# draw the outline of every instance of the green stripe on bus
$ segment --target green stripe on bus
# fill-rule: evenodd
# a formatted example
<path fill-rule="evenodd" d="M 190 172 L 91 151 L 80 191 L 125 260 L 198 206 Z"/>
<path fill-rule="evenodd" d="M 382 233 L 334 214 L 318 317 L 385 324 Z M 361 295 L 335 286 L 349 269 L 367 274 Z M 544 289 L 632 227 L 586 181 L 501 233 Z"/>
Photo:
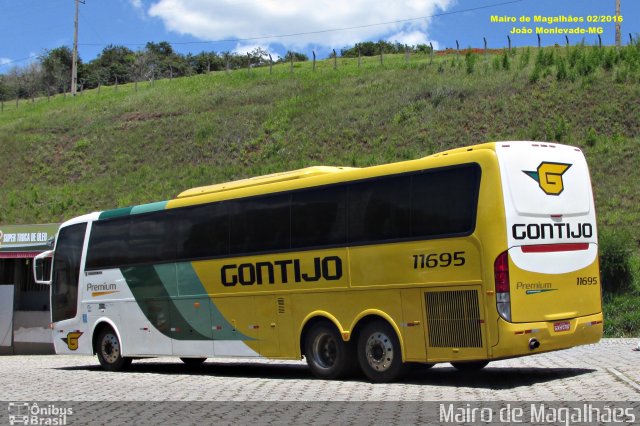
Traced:
<path fill-rule="evenodd" d="M 255 340 L 234 329 L 233 325 L 227 321 L 206 291 L 203 285 L 190 262 L 176 264 L 176 275 L 178 278 L 178 283 L 179 303 L 176 303 L 178 309 L 185 318 L 192 319 L 188 322 L 199 332 L 206 335 L 211 334 L 214 340 Z M 194 310 L 194 303 L 199 303 L 199 307 Z M 216 326 L 216 331 L 211 332 L 212 326 Z M 162 280 L 162 274 L 160 276 Z"/>
<path fill-rule="evenodd" d="M 138 304 L 146 317 L 155 328 L 166 336 L 176 340 L 211 340 L 210 335 L 204 335 L 195 330 L 180 312 L 155 269 L 153 265 L 121 268 L 122 273 Z"/>
<path fill-rule="evenodd" d="M 167 204 L 167 201 L 160 201 L 162 202 L 157 202 L 134 206 L 127 207 L 105 211 L 100 214 L 99 219 L 100 220 L 112 218 L 128 216 L 129 215 L 145 213 L 159 211 L 164 210 Z"/>
<path fill-rule="evenodd" d="M 131 209 L 131 214 L 136 214 L 145 213 L 164 210 L 168 201 L 160 201 L 162 202 L 157 202 L 146 204 L 135 206 Z"/>
<path fill-rule="evenodd" d="M 119 217 L 127 216 L 131 213 L 132 207 L 126 207 L 124 208 L 114 209 L 112 210 L 104 211 L 100 214 L 99 219 L 100 220 Z"/>

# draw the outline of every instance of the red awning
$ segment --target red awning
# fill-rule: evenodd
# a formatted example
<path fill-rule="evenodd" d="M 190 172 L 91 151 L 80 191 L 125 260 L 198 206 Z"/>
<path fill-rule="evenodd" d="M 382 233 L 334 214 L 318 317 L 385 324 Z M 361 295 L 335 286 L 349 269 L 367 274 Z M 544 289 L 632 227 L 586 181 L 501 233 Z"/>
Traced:
<path fill-rule="evenodd" d="M 8 259 L 23 258 L 33 258 L 43 252 L 0 252 L 0 258 Z"/>

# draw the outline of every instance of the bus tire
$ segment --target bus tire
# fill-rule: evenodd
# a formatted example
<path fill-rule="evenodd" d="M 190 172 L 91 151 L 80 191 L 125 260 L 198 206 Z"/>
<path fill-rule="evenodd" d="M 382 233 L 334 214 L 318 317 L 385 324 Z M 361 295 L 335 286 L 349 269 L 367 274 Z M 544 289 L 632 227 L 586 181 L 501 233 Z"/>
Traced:
<path fill-rule="evenodd" d="M 96 351 L 99 361 L 103 369 L 110 371 L 121 371 L 127 368 L 131 363 L 131 358 L 123 357 L 121 353 L 121 345 L 118 336 L 112 328 L 108 327 L 101 330 L 97 340 Z"/>
<path fill-rule="evenodd" d="M 190 366 L 197 366 L 202 364 L 206 361 L 206 357 L 197 358 L 193 358 L 181 357 L 180 359 L 185 365 Z"/>
<path fill-rule="evenodd" d="M 342 338 L 334 326 L 324 323 L 318 323 L 311 328 L 305 337 L 304 352 L 307 363 L 314 376 L 321 379 L 338 379 L 354 372 L 354 366 L 357 361 L 353 345 L 348 342 L 344 342 Z"/>
<path fill-rule="evenodd" d="M 458 362 L 451 362 L 451 365 L 459 371 L 463 372 L 467 372 L 478 371 L 482 369 L 488 365 L 489 361 L 485 360 L 480 361 L 476 361 Z"/>
<path fill-rule="evenodd" d="M 394 329 L 386 322 L 382 320 L 377 320 L 367 324 L 359 334 L 357 347 L 358 351 L 358 357 L 361 369 L 366 376 L 373 382 L 384 383 L 393 381 L 401 377 L 405 369 L 402 359 L 400 344 Z"/>

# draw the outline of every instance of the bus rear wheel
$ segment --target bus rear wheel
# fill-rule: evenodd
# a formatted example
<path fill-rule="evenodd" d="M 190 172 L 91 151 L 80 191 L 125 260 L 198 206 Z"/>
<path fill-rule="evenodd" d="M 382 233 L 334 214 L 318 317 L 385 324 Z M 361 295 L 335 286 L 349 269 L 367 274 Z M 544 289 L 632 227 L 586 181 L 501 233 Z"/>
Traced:
<path fill-rule="evenodd" d="M 307 363 L 310 369 L 315 376 L 321 379 L 335 379 L 340 378 L 355 371 L 353 367 L 356 363 L 356 356 L 351 344 L 343 341 L 340 335 L 334 326 L 322 323 L 314 325 L 306 335 L 304 347 L 304 352 Z"/>
<path fill-rule="evenodd" d="M 469 361 L 465 362 L 452 362 L 451 365 L 458 370 L 462 372 L 467 372 L 478 371 L 482 369 L 488 365 L 489 361 Z"/>
<path fill-rule="evenodd" d="M 381 383 L 394 381 L 400 377 L 404 371 L 405 367 L 402 361 L 402 355 L 398 338 L 392 327 L 384 321 L 377 320 L 366 325 L 359 335 L 358 340 L 358 357 L 362 371 L 373 382 L 377 382 Z"/>
<path fill-rule="evenodd" d="M 126 369 L 131 363 L 131 358 L 123 357 L 121 353 L 121 345 L 118 337 L 114 330 L 110 328 L 104 328 L 98 336 L 96 351 L 99 361 L 103 369 L 110 371 L 120 371 Z"/>

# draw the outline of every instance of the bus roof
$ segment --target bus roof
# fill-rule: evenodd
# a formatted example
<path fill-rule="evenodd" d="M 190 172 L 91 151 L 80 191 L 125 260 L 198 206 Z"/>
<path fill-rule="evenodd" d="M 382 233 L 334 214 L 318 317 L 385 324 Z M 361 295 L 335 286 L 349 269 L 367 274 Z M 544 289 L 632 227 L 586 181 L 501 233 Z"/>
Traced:
<path fill-rule="evenodd" d="M 358 169 L 353 167 L 314 166 L 306 168 L 290 171 L 276 173 L 217 184 L 193 188 L 182 192 L 176 198 L 178 199 L 202 195 L 217 193 L 238 189 L 307 178 Z M 424 158 L 443 156 L 481 149 L 495 149 L 495 143 L 491 142 L 467 147 L 453 149 L 431 155 Z"/>
<path fill-rule="evenodd" d="M 340 173 L 356 172 L 360 171 L 365 172 L 364 177 L 381 168 L 397 167 L 399 163 L 411 163 L 465 153 L 471 151 L 486 149 L 495 151 L 496 143 L 490 142 L 466 147 L 458 148 L 436 153 L 419 159 L 362 168 L 352 167 L 314 166 L 291 171 L 281 172 L 193 188 L 181 192 L 172 200 L 151 203 L 103 211 L 98 213 L 95 219 L 100 220 L 151 212 L 172 208 L 213 201 L 217 201 L 219 197 L 226 198 L 222 193 L 240 190 L 243 194 L 248 195 L 244 190 L 256 189 L 262 186 L 269 186 L 273 189 L 272 185 L 295 181 L 300 182 L 303 186 L 306 179 L 334 176 Z"/>
<path fill-rule="evenodd" d="M 267 175 L 254 177 L 228 182 L 193 188 L 182 192 L 175 198 L 183 198 L 195 196 L 222 192 L 236 189 L 262 185 L 312 177 L 322 175 L 350 170 L 355 168 L 347 167 L 314 166 L 291 171 L 275 173 Z"/>

